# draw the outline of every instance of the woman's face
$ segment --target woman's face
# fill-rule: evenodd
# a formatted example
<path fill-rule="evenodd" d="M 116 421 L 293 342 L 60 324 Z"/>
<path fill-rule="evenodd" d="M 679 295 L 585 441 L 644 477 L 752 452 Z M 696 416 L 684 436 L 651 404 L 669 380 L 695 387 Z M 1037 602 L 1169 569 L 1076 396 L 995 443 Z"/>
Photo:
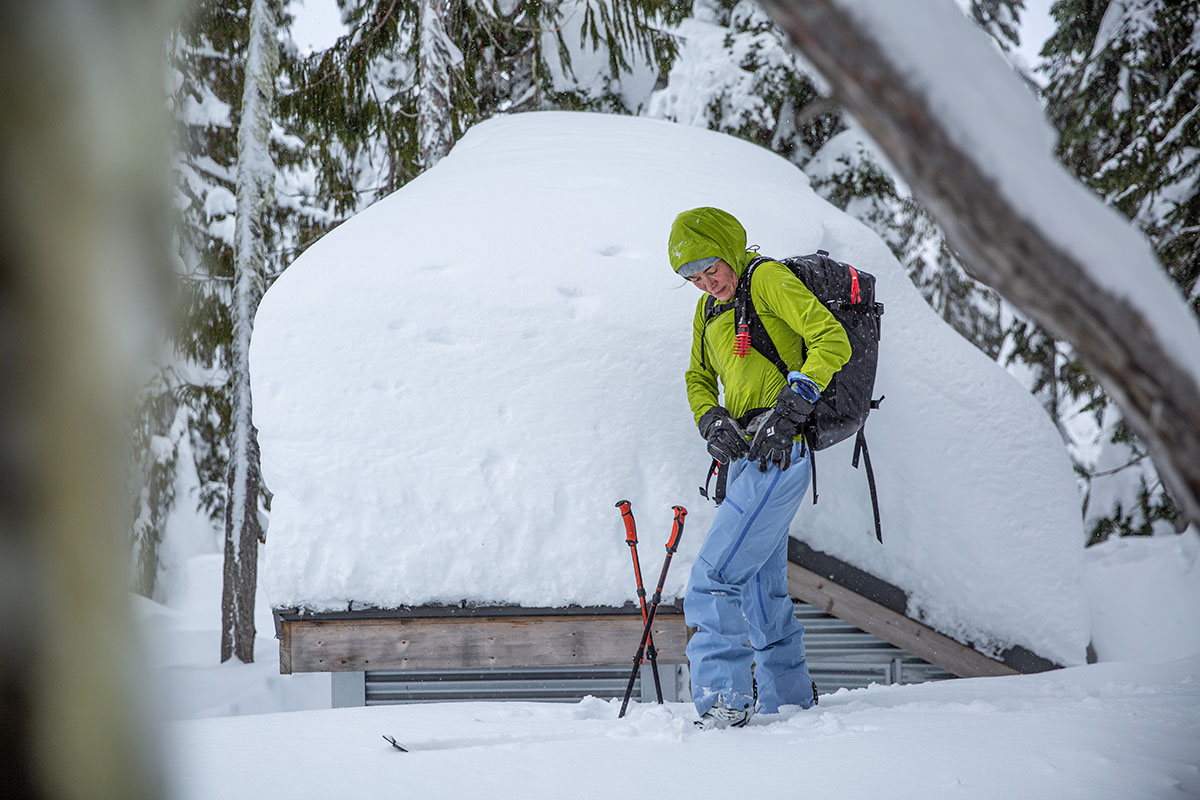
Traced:
<path fill-rule="evenodd" d="M 736 291 L 738 277 L 732 268 L 724 260 L 719 260 L 707 269 L 686 278 L 701 290 L 712 296 L 719 302 L 723 303 L 731 301 Z"/>

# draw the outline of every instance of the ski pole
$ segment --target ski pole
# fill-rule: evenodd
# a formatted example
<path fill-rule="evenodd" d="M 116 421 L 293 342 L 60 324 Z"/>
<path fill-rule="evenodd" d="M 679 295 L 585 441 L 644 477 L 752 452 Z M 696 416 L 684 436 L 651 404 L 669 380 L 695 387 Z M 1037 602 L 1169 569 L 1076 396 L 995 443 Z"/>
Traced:
<path fill-rule="evenodd" d="M 661 600 L 661 594 L 673 555 L 676 551 L 682 534 L 686 509 L 681 506 L 673 506 L 675 514 L 672 530 L 666 546 L 666 553 L 658 582 L 648 610 L 647 618 L 640 641 L 629 680 L 625 692 L 619 718 L 625 715 L 637 675 L 639 666 L 642 660 L 658 606 Z"/>
<path fill-rule="evenodd" d="M 637 549 L 637 539 L 636 526 L 629 501 L 621 500 L 615 505 L 621 512 L 626 531 L 626 542 L 631 550 L 637 590 L 637 595 L 639 599 L 643 624 L 647 618 L 647 611 L 646 594 L 643 583 Z M 663 701 L 659 671 L 657 665 L 657 655 L 651 635 L 647 640 L 646 660 L 650 661 L 658 703 L 662 705 Z"/>

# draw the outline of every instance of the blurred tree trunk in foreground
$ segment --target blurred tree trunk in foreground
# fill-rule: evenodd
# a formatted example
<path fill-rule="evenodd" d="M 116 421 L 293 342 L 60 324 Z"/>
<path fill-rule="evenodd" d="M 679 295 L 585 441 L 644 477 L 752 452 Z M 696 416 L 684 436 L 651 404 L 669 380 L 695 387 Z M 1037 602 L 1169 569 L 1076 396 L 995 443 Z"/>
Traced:
<path fill-rule="evenodd" d="M 35 3 L 7 1 L 0 4 L 0 90 L 5 102 L 0 121 L 0 209 L 7 227 L 0 243 L 0 583 L 0 797 L 152 799 L 166 794 L 148 721 L 135 693 L 137 665 L 127 586 L 129 519 L 125 518 L 124 419 L 129 412 L 134 373 L 160 303 L 150 294 L 167 261 L 169 198 L 165 181 L 166 136 L 162 121 L 164 6 L 159 2 L 41 0 Z"/>

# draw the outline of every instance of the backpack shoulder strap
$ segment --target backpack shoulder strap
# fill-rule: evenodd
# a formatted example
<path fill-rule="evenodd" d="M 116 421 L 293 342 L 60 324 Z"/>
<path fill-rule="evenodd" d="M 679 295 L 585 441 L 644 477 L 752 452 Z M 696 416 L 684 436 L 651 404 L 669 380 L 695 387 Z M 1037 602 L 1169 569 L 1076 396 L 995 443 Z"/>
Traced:
<path fill-rule="evenodd" d="M 750 345 L 777 368 L 786 379 L 789 369 L 755 310 L 751 294 L 751 284 L 754 272 L 759 265 L 775 260 L 765 256 L 757 256 L 749 262 L 739 281 L 734 303 L 739 303 L 739 322 L 747 322 L 750 335 Z"/>
<path fill-rule="evenodd" d="M 703 315 L 703 322 L 700 340 L 700 366 L 706 369 L 705 338 L 708 323 L 714 318 L 724 312 L 734 308 L 734 303 L 717 304 L 715 296 L 709 295 L 705 299 L 705 303 Z"/>

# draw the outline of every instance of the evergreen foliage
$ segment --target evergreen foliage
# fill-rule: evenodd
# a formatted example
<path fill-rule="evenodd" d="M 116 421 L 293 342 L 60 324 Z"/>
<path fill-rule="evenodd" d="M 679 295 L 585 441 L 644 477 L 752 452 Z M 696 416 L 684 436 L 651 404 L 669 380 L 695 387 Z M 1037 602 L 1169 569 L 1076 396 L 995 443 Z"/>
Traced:
<path fill-rule="evenodd" d="M 743 0 L 696 0 L 692 15 L 679 30 L 686 44 L 667 78 L 666 85 L 652 97 L 647 111 L 649 115 L 724 132 L 767 147 L 801 165 L 843 127 L 836 109 L 823 100 L 813 78 L 801 60 L 786 47 L 783 35 L 756 3 Z"/>
<path fill-rule="evenodd" d="M 1058 28 L 1043 48 L 1047 112 L 1060 133 L 1059 156 L 1077 176 L 1143 231 L 1199 316 L 1200 306 L 1197 278 L 1200 271 L 1200 148 L 1200 34 L 1200 3 L 1195 0 L 1116 0 L 1060 0 L 1050 9 Z M 1158 523 L 1176 524 L 1179 515 L 1139 442 L 1132 436 L 1105 394 L 1083 371 L 1069 348 L 1023 322 L 1013 330 L 1015 346 L 1010 357 L 1034 366 L 1038 387 L 1051 388 L 1042 398 L 1057 421 L 1084 412 L 1094 421 L 1094 428 L 1074 442 L 1077 467 L 1085 484 L 1085 512 L 1091 543 L 1113 535 L 1150 535 Z"/>
<path fill-rule="evenodd" d="M 170 346 L 162 354 L 154 377 L 143 387 L 137 427 L 140 489 L 134 535 L 135 589 L 149 597 L 161 596 L 159 553 L 171 509 L 189 499 L 175 496 L 175 477 L 183 435 L 193 439 L 201 485 L 198 502 L 214 522 L 223 518 L 228 449 L 221 434 L 228 428 L 229 400 L 220 390 L 223 345 L 231 336 L 228 287 L 232 277 L 232 218 L 234 205 L 232 165 L 237 154 L 233 104 L 242 90 L 235 57 L 245 42 L 246 8 L 219 2 L 198 2 L 167 45 L 171 59 L 170 104 L 177 120 L 176 169 L 179 217 L 175 241 L 179 250 L 177 297 L 179 315 Z M 189 423 L 185 432 L 174 426 L 175 408 L 182 406 Z"/>
<path fill-rule="evenodd" d="M 296 63 L 289 72 L 295 91 L 281 99 L 283 113 L 295 122 L 301 137 L 312 144 L 319 191 L 333 200 L 336 213 L 347 214 L 402 186 L 425 167 L 420 150 L 423 126 L 446 123 L 421 114 L 422 63 L 437 63 L 449 71 L 447 104 L 451 144 L 471 125 L 496 114 L 533 110 L 568 109 L 634 113 L 620 93 L 621 80 L 640 64 L 653 70 L 670 63 L 675 42 L 653 25 L 679 18 L 679 5 L 659 0 L 569 0 L 560 3 L 537 0 L 439 0 L 443 36 L 432 37 L 444 50 L 440 61 L 422 62 L 420 28 L 422 10 L 431 6 L 416 0 L 338 0 L 348 31 L 331 48 Z M 575 72 L 575 61 L 598 54 L 607 62 L 607 74 L 597 81 Z"/>
<path fill-rule="evenodd" d="M 236 171 L 244 68 L 249 27 L 249 1 L 198 0 L 168 42 L 170 106 L 177 120 L 175 172 L 178 212 L 175 298 L 178 318 L 154 374 L 141 391 L 135 459 L 139 465 L 135 490 L 137 524 L 133 533 L 135 588 L 146 596 L 160 596 L 158 550 L 170 512 L 181 504 L 193 504 L 217 526 L 223 523 L 226 505 L 232 408 L 230 380 L 234 257 Z M 300 245 L 328 227 L 333 218 L 327 209 L 320 207 L 302 175 L 308 156 L 300 138 L 277 130 L 269 143 L 276 170 L 277 201 L 269 207 L 265 228 L 273 233 L 268 280 L 293 258 Z M 199 480 L 198 497 L 176 497 L 175 481 L 181 453 L 192 460 Z M 284 64 L 296 60 L 295 49 L 283 41 L 278 54 Z"/>
<path fill-rule="evenodd" d="M 1009 52 L 1020 44 L 1020 16 L 1025 4 L 1023 0 L 969 0 L 969 4 L 960 0 L 960 4 L 976 24 L 990 35 L 1003 51 Z"/>
<path fill-rule="evenodd" d="M 1200 315 L 1200 147 L 1200 0 L 1124 0 L 1108 3 L 1061 0 L 1051 9 L 1061 28 L 1046 44 L 1048 85 L 1045 92 L 1049 114 L 1061 133 L 1060 156 L 1077 175 L 1146 233 L 1163 263 Z"/>

